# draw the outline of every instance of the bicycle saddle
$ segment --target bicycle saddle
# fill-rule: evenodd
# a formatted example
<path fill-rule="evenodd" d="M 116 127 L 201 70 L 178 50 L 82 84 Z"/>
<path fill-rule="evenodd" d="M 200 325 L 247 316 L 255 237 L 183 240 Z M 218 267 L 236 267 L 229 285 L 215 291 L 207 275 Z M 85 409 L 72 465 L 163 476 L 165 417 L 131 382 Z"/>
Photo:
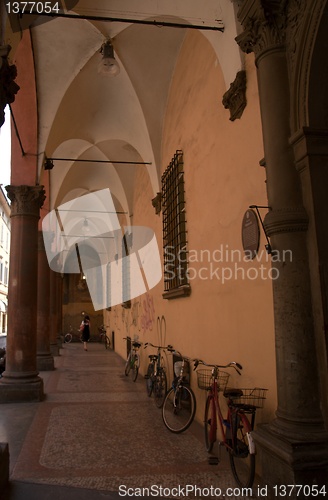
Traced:
<path fill-rule="evenodd" d="M 135 341 L 132 343 L 133 347 L 141 347 L 141 343 L 140 343 L 136 341 Z"/>

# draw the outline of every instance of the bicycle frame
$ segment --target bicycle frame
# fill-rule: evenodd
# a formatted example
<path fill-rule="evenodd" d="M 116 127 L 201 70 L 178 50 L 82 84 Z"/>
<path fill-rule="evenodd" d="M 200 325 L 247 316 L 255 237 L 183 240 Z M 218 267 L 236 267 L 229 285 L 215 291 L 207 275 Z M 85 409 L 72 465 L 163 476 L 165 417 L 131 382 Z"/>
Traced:
<path fill-rule="evenodd" d="M 138 351 L 141 345 L 139 342 L 138 344 L 132 341 L 132 345 L 130 353 L 131 355 L 130 359 L 131 367 L 133 367 L 133 365 L 137 363 L 138 368 L 139 366 L 139 359 L 140 359 Z"/>
<path fill-rule="evenodd" d="M 209 391 L 206 401 L 204 421 L 205 440 L 207 452 L 211 452 L 214 444 L 217 439 L 217 429 L 218 425 L 221 433 L 219 444 L 224 445 L 229 453 L 229 459 L 232 473 L 238 485 L 242 487 L 252 487 L 255 476 L 255 444 L 252 436 L 255 420 L 256 409 L 262 407 L 265 389 L 256 388 L 252 389 L 225 389 L 229 376 L 225 371 L 221 372 L 219 368 L 234 368 L 240 376 L 242 367 L 238 363 L 232 362 L 227 365 L 210 365 L 201 360 L 195 360 L 195 370 L 200 363 L 212 369 L 209 376 L 208 370 L 198 371 L 198 387 Z M 228 408 L 226 420 L 224 419 L 220 405 L 219 396 L 219 391 L 224 391 L 224 395 L 227 399 Z M 211 456 L 209 461 L 216 464 L 220 457 Z"/>
<path fill-rule="evenodd" d="M 140 361 L 139 352 L 138 352 L 142 344 L 138 341 L 135 338 L 134 340 L 129 337 L 127 337 L 123 338 L 131 343 L 129 352 L 127 358 L 125 368 L 125 375 L 127 376 L 132 368 L 133 371 L 134 369 L 134 375 L 133 380 L 136 381 L 138 374 Z"/>
<path fill-rule="evenodd" d="M 162 408 L 162 417 L 165 425 L 172 433 L 180 433 L 186 430 L 193 422 L 196 410 L 196 399 L 194 394 L 186 377 L 187 373 L 186 367 L 191 359 L 181 355 L 181 353 L 169 347 L 168 351 L 181 358 L 173 364 L 173 369 L 175 377 L 171 387 L 167 392 L 165 396 Z"/>
<path fill-rule="evenodd" d="M 147 342 L 144 347 L 145 348 L 147 348 L 147 346 L 151 346 L 157 349 L 156 359 L 153 364 L 154 364 L 154 371 L 153 375 L 154 377 L 159 373 L 160 369 L 166 370 L 165 369 L 164 364 L 162 364 L 162 360 L 161 351 L 167 349 L 171 350 L 172 346 L 155 346 L 154 344 Z"/>
<path fill-rule="evenodd" d="M 170 345 L 166 346 L 157 346 L 151 343 L 145 343 L 145 349 L 147 346 L 151 346 L 157 349 L 157 355 L 150 355 L 150 361 L 148 369 L 147 392 L 149 397 L 153 392 L 156 405 L 160 408 L 162 407 L 167 390 L 167 378 L 164 363 L 162 363 L 162 358 L 161 351 L 173 348 Z M 152 367 L 153 369 L 149 371 L 149 367 Z"/>
<path fill-rule="evenodd" d="M 233 398 L 228 397 L 228 407 L 227 418 L 224 419 L 221 408 L 219 398 L 219 394 L 217 382 L 217 375 L 218 369 L 214 367 L 213 372 L 214 378 L 209 391 L 209 397 L 211 397 L 211 416 L 212 414 L 209 436 L 210 443 L 215 443 L 217 434 L 217 422 L 218 422 L 221 435 L 223 439 L 220 443 L 224 445 L 230 452 L 237 453 L 237 431 L 239 424 L 237 419 L 241 419 L 243 425 L 247 432 L 250 446 L 249 451 L 251 453 L 255 453 L 255 445 L 251 435 L 254 426 L 255 412 L 252 412 L 252 418 L 251 423 L 248 419 L 242 408 L 234 407 L 233 402 Z M 235 395 L 239 396 L 239 391 L 235 390 Z"/>

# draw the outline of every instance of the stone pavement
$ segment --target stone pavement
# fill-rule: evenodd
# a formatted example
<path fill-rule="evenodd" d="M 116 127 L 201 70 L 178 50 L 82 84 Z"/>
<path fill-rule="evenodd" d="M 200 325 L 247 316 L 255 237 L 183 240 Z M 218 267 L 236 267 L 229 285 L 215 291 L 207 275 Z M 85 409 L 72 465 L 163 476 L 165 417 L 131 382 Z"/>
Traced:
<path fill-rule="evenodd" d="M 146 394 L 145 381 L 140 374 L 136 383 L 124 375 L 124 361 L 114 352 L 97 343 L 89 343 L 88 352 L 84 352 L 81 343 L 64 344 L 55 362 L 55 371 L 41 373 L 47 398 L 40 403 L 1 404 L 0 409 L 0 442 L 9 442 L 10 464 L 10 483 L 3 500 L 91 500 L 148 497 L 136 488 L 154 488 L 151 496 L 170 498 L 179 497 L 172 488 L 194 485 L 200 490 L 188 493 L 191 499 L 208 497 L 206 488 L 221 488 L 223 494 L 227 487 L 236 487 L 223 449 L 224 460 L 217 466 L 209 465 L 200 427 L 196 422 L 183 434 L 174 434 L 168 431 L 163 424 L 160 411 Z"/>

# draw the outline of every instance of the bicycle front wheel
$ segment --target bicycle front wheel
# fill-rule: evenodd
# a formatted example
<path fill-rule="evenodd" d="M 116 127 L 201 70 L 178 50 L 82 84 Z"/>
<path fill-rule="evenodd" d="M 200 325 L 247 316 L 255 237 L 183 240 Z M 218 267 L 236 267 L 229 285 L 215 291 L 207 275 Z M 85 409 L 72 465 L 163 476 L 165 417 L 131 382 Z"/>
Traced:
<path fill-rule="evenodd" d="M 194 418 L 196 409 L 196 400 L 193 391 L 187 386 L 180 385 L 175 389 L 171 388 L 166 395 L 162 409 L 162 417 L 165 425 L 172 433 L 180 433 L 186 430 L 191 424 Z"/>
<path fill-rule="evenodd" d="M 70 333 L 66 333 L 64 337 L 65 344 L 66 343 L 70 343 L 72 340 L 72 334 Z"/>
<path fill-rule="evenodd" d="M 134 382 L 135 382 L 138 376 L 139 366 L 139 358 L 136 354 L 136 356 L 134 356 L 132 363 L 132 377 Z"/>
<path fill-rule="evenodd" d="M 105 339 L 105 347 L 106 349 L 110 349 L 110 340 L 108 336 L 106 334 Z"/>
<path fill-rule="evenodd" d="M 204 430 L 205 444 L 206 450 L 210 453 L 216 440 L 217 426 L 217 419 L 215 409 L 214 399 L 212 395 L 208 395 L 206 402 L 205 408 L 204 421 Z"/>
<path fill-rule="evenodd" d="M 147 394 L 150 398 L 151 396 L 153 391 L 154 379 L 154 364 L 152 363 L 151 362 L 148 366 L 148 368 L 146 378 L 146 384 Z"/>
<path fill-rule="evenodd" d="M 253 446 L 250 447 L 250 440 L 252 439 L 249 433 L 251 429 L 250 424 L 246 416 L 238 413 L 236 417 L 236 421 L 234 424 L 233 436 L 234 436 L 232 449 L 229 454 L 231 470 L 236 481 L 240 487 L 252 487 L 254 481 L 255 471 L 255 454 L 250 452 Z"/>
<path fill-rule="evenodd" d="M 153 388 L 155 403 L 158 408 L 161 408 L 164 402 L 167 390 L 167 380 L 165 371 L 161 368 L 155 377 L 154 376 Z"/>
<path fill-rule="evenodd" d="M 125 368 L 125 375 L 128 376 L 131 369 L 131 354 L 130 352 L 126 361 Z"/>

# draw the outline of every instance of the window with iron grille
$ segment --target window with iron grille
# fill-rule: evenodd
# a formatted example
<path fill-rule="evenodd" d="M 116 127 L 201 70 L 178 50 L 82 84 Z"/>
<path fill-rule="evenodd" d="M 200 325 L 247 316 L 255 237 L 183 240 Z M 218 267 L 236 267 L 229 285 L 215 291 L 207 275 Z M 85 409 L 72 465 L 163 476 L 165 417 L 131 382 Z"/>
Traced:
<path fill-rule="evenodd" d="M 185 207 L 184 172 L 183 151 L 177 150 L 169 165 L 162 176 L 162 204 L 163 226 L 164 266 L 164 292 L 163 297 L 168 299 L 181 296 L 185 296 L 190 294 L 190 286 L 188 281 L 187 244 L 186 214 Z"/>

